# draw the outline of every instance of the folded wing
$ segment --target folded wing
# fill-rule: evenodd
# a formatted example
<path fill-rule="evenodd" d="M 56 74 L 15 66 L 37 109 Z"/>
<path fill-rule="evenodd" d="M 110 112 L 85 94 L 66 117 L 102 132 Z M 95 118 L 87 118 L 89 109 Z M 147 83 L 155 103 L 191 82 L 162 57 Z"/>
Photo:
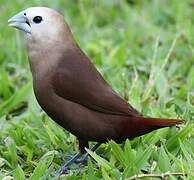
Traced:
<path fill-rule="evenodd" d="M 58 66 L 54 71 L 52 80 L 52 84 L 55 91 L 57 95 L 63 98 L 82 105 L 92 110 L 104 113 L 110 114 L 130 116 L 140 116 L 140 113 L 130 106 L 128 103 L 115 93 L 115 91 L 110 87 L 84 53 L 78 48 L 65 53 L 64 54 L 59 61 Z"/>

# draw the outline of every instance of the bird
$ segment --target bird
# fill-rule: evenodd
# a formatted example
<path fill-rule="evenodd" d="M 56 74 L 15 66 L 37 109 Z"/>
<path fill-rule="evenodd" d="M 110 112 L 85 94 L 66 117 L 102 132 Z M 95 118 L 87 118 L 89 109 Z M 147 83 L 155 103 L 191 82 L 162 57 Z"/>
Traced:
<path fill-rule="evenodd" d="M 79 144 L 79 152 L 75 156 L 62 166 L 61 173 L 64 173 L 68 166 L 73 163 L 86 153 L 85 148 L 89 148 L 89 142 L 96 142 L 96 145 L 91 150 L 95 150 L 103 143 L 113 140 L 118 143 L 121 143 L 127 139 L 131 139 L 148 133 L 160 128 L 177 125 L 183 123 L 183 120 L 161 118 L 145 117 L 114 91 L 112 87 L 108 84 L 87 55 L 83 52 L 74 38 L 72 33 L 62 14 L 55 10 L 48 7 L 30 7 L 20 12 L 12 17 L 8 20 L 9 26 L 16 28 L 24 32 L 25 36 L 29 62 L 33 80 L 33 87 L 35 96 L 40 106 L 52 120 L 77 137 Z"/>

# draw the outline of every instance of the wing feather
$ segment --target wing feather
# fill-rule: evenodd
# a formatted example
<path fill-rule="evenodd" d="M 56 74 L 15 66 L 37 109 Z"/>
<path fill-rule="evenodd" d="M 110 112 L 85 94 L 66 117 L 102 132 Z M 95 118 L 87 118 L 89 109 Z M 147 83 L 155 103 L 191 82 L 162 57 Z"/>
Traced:
<path fill-rule="evenodd" d="M 118 95 L 115 92 L 108 84 L 83 52 L 79 48 L 76 50 L 71 50 L 67 53 L 65 53 L 61 58 L 53 76 L 52 83 L 54 89 L 56 94 L 64 98 L 73 102 L 78 103 L 90 109 L 100 112 L 110 114 L 120 115 L 135 116 L 140 116 L 140 113 L 133 108 L 123 99 Z"/>

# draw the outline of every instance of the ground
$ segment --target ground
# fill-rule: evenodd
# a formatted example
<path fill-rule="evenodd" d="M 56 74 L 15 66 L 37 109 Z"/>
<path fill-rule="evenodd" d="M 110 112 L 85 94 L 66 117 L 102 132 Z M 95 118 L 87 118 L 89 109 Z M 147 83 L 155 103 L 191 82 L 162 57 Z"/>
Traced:
<path fill-rule="evenodd" d="M 6 24 L 9 17 L 30 6 L 47 6 L 57 9 L 63 14 L 70 25 L 76 39 L 81 47 L 90 57 L 105 78 L 120 95 L 146 116 L 186 119 L 186 123 L 178 127 L 165 128 L 123 143 L 119 145 L 112 141 L 101 146 L 96 153 L 89 151 L 91 158 L 85 166 L 72 166 L 69 174 L 60 179 L 123 179 L 137 175 L 150 176 L 150 174 L 175 173 L 186 174 L 187 176 L 178 175 L 183 179 L 194 179 L 194 173 L 194 66 L 194 4 L 192 0 L 161 0 L 115 0 L 105 1 L 91 0 L 69 1 L 65 0 L 47 1 L 25 0 L 13 1 L 1 0 L 0 13 L 1 20 L 0 25 L 0 179 L 16 179 L 21 180 L 26 179 L 35 180 L 54 179 L 54 173 L 69 156 L 77 151 L 77 142 L 75 137 L 55 124 L 39 107 L 33 94 L 31 77 L 23 35 Z M 172 175 L 169 179 L 177 179 L 178 176 Z"/>

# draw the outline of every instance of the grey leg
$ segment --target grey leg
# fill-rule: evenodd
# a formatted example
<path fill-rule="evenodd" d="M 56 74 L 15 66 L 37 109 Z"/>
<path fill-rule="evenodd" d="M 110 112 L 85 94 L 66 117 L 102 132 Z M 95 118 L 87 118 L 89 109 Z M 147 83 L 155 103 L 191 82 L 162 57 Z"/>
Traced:
<path fill-rule="evenodd" d="M 87 152 L 81 157 L 84 157 L 80 159 L 79 157 L 76 161 L 78 163 L 82 163 L 83 164 L 87 162 L 89 155 Z M 95 144 L 92 148 L 91 151 L 94 151 L 92 152 L 96 151 L 96 149 L 102 144 L 100 143 Z"/>
<path fill-rule="evenodd" d="M 61 176 L 59 175 L 66 174 L 67 174 L 69 169 L 68 167 L 74 163 L 86 163 L 88 159 L 89 154 L 87 153 L 84 154 L 84 155 L 80 152 L 78 153 L 74 156 L 68 161 L 60 168 L 59 172 L 57 172 L 59 178 Z M 98 143 L 94 145 L 91 150 L 94 151 L 102 144 L 100 143 Z M 84 156 L 83 157 L 83 158 L 80 157 Z"/>

